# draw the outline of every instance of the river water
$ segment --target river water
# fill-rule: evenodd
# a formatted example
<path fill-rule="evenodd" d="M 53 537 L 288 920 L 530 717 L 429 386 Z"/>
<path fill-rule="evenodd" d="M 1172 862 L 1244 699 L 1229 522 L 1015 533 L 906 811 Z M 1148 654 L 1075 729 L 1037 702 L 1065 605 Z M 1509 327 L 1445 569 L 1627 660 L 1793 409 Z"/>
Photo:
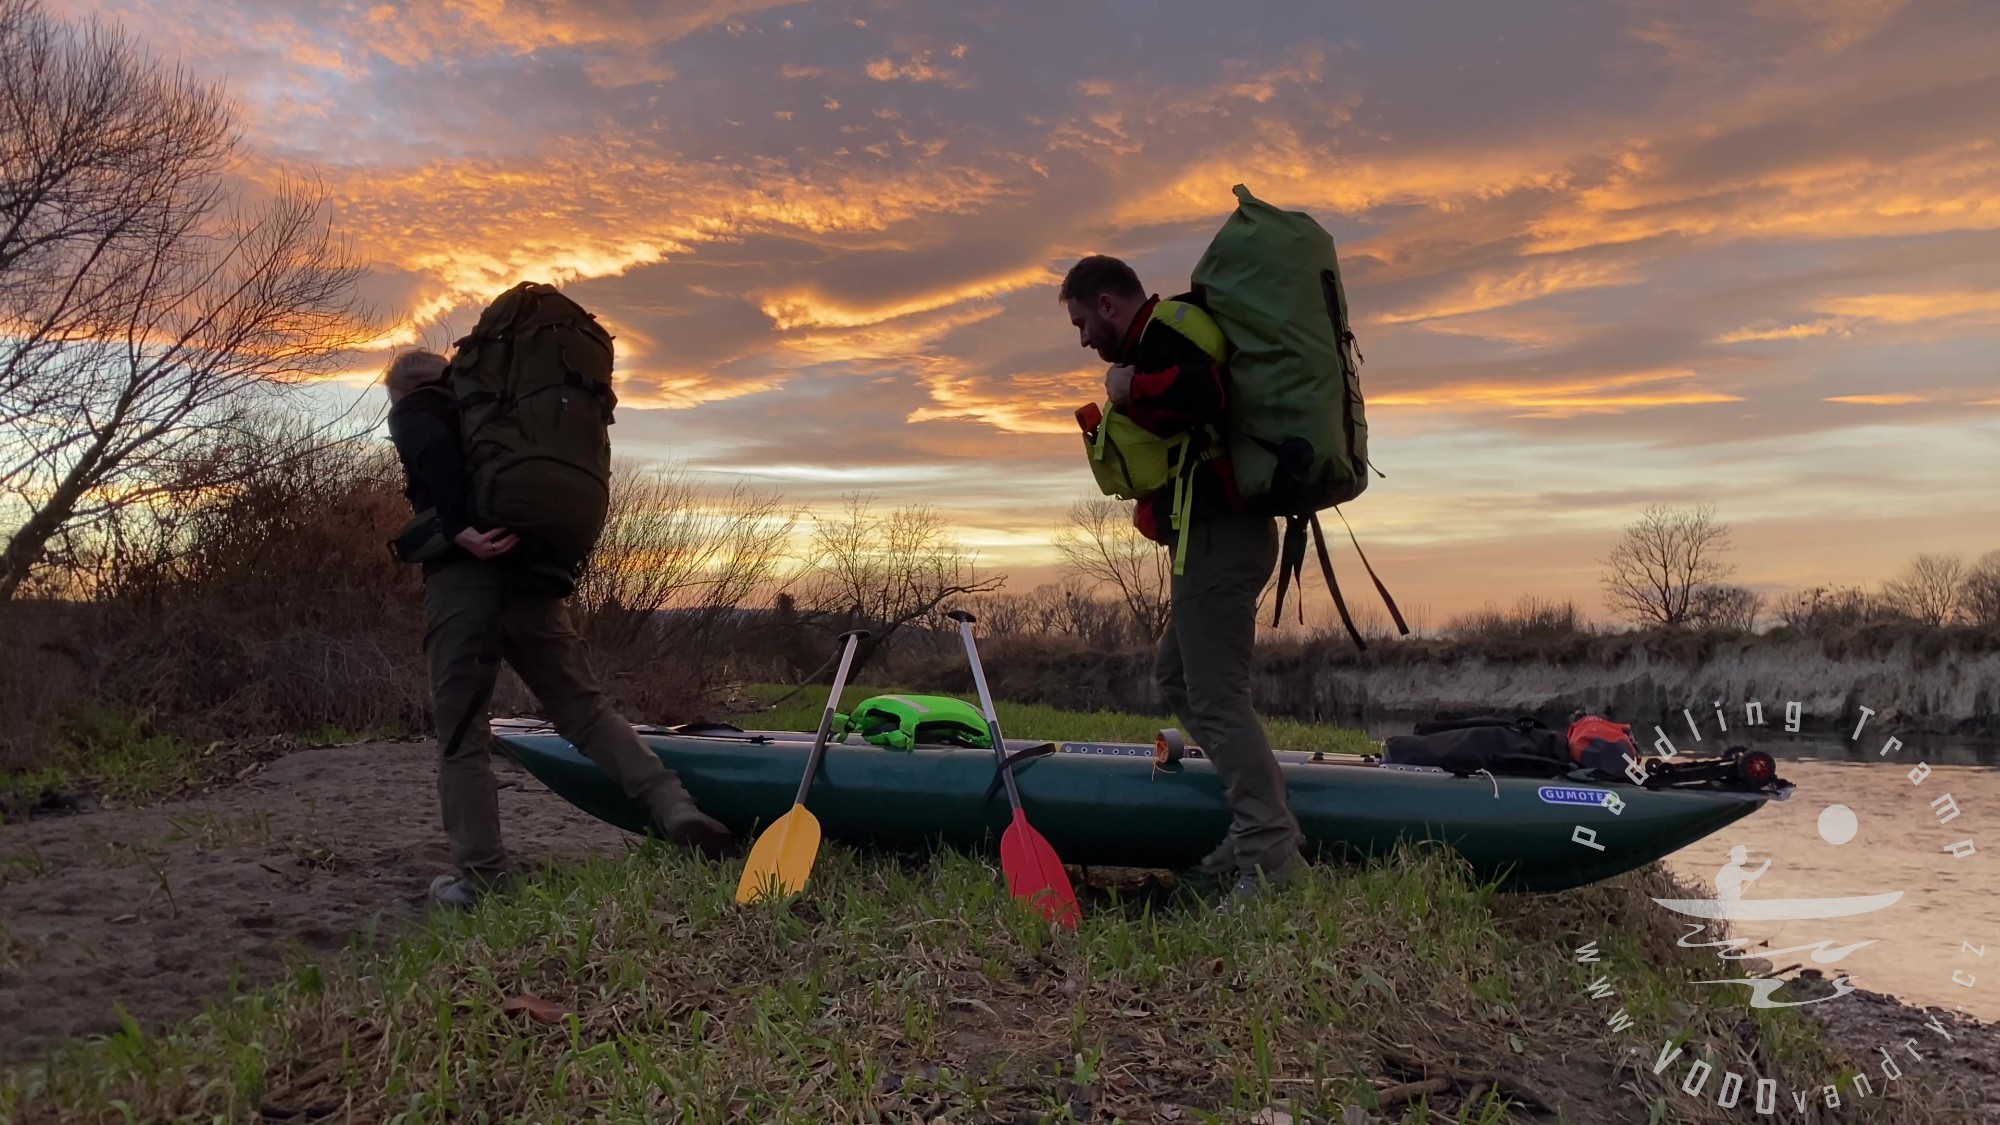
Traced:
<path fill-rule="evenodd" d="M 1666 866 L 1701 894 L 1718 895 L 1718 875 L 1731 882 L 1732 847 L 1747 849 L 1740 872 L 1757 876 L 1740 890 L 1740 901 L 1811 900 L 1818 905 L 1761 908 L 1760 913 L 1790 913 L 1791 920 L 1730 920 L 1725 937 L 1745 940 L 1734 950 L 1718 948 L 1717 979 L 1745 977 L 1748 968 L 1721 953 L 1765 958 L 1778 971 L 1798 966 L 1915 1004 L 1960 1010 L 1988 1021 L 2000 1021 L 2000 812 L 2000 741 L 1864 730 L 1859 741 L 1836 735 L 1723 735 L 1706 730 L 1700 745 L 1669 728 L 1682 755 L 1706 756 L 1734 743 L 1765 749 L 1779 760 L 1779 775 L 1797 786 L 1788 800 L 1769 802 L 1760 811 L 1667 857 Z M 1690 945 L 1724 940 L 1723 923 L 1686 918 L 1661 907 L 1658 923 Z M 1870 912 L 1828 918 L 1823 900 L 1896 894 L 1901 898 Z M 1368 724 L 1373 738 L 1410 731 L 1410 722 Z M 1891 733 L 1905 744 L 1885 757 L 1879 753 Z M 1976 850 L 1961 858 L 1950 849 L 1969 839 Z M 1771 999 L 1782 1002 L 1792 994 L 1780 989 Z"/>

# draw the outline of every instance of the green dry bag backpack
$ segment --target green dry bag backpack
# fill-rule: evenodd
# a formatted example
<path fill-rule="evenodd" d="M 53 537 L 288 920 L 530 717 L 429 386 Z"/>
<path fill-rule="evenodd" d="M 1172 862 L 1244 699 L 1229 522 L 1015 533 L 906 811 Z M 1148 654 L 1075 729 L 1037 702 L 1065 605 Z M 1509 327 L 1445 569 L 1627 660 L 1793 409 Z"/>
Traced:
<path fill-rule="evenodd" d="M 1287 519 L 1276 611 L 1292 579 L 1301 573 L 1308 527 L 1316 538 L 1321 565 L 1338 608 L 1357 644 L 1361 643 L 1335 581 L 1316 513 L 1358 497 L 1368 486 L 1368 435 L 1359 372 L 1361 358 L 1350 322 L 1333 239 L 1311 216 L 1265 204 L 1240 183 L 1233 188 L 1238 203 L 1192 271 L 1190 301 L 1207 311 L 1228 341 L 1228 403 L 1221 427 L 1238 490 L 1254 511 Z M 1409 630 L 1379 579 L 1376 586 L 1405 635 Z"/>
<path fill-rule="evenodd" d="M 1332 237 L 1307 214 L 1279 210 L 1238 185 L 1234 190 L 1239 202 L 1191 273 L 1192 292 L 1229 341 L 1230 395 L 1223 427 L 1239 493 L 1273 516 L 1306 516 L 1357 497 L 1368 487 L 1367 432 L 1356 348 Z"/>
<path fill-rule="evenodd" d="M 524 281 L 488 304 L 472 332 L 456 342 L 448 376 L 461 413 L 461 437 L 470 478 L 474 513 L 485 526 L 507 528 L 565 567 L 578 567 L 592 551 L 603 531 L 609 504 L 610 454 L 608 428 L 614 421 L 613 339 L 588 311 L 552 286 Z"/>
<path fill-rule="evenodd" d="M 894 750 L 910 750 L 919 744 L 960 746 L 991 749 L 991 740 L 983 714 L 974 706 L 953 697 L 925 695 L 883 695 L 866 699 L 849 714 L 836 717 L 836 730 L 841 735 L 858 730 L 866 742 Z"/>

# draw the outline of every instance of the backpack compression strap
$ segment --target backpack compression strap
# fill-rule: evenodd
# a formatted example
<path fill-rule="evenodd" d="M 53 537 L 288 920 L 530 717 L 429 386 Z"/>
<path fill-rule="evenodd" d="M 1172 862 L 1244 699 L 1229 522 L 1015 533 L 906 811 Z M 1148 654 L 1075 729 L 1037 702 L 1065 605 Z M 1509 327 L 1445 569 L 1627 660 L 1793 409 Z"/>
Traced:
<path fill-rule="evenodd" d="M 1278 624 L 1284 598 L 1293 578 L 1297 576 L 1301 589 L 1300 620 L 1303 624 L 1303 580 L 1302 571 L 1306 541 L 1306 531 L 1310 528 L 1323 574 L 1345 626 L 1358 647 L 1365 650 L 1367 645 L 1354 624 L 1335 577 L 1316 512 L 1306 517 L 1288 516 L 1279 571 L 1279 584 L 1274 609 L 1273 627 Z M 1356 550 L 1377 590 L 1388 607 L 1401 635 L 1407 635 L 1410 631 L 1393 599 L 1366 559 L 1351 529 L 1342 515 L 1343 524 L 1347 526 Z"/>

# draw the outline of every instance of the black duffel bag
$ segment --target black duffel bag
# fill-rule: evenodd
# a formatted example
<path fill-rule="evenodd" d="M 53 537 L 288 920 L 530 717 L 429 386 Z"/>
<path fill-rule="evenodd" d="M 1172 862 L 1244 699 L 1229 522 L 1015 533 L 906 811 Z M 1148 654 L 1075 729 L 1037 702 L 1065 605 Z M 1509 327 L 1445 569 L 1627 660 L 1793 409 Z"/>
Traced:
<path fill-rule="evenodd" d="M 1549 729 L 1531 716 L 1510 720 L 1492 717 L 1431 721 L 1417 724 L 1410 735 L 1392 736 L 1385 740 L 1382 758 L 1384 764 L 1439 767 L 1458 775 L 1470 775 L 1483 769 L 1495 775 L 1560 777 L 1575 769 L 1564 734 Z"/>

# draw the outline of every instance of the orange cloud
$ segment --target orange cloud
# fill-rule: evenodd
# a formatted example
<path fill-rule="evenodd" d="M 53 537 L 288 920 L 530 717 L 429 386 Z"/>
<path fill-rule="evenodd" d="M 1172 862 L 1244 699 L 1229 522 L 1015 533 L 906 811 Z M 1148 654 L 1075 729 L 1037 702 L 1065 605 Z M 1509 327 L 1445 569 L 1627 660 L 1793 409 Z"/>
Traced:
<path fill-rule="evenodd" d="M 390 60 L 404 66 L 426 65 L 436 60 L 501 52 L 519 55 L 554 46 L 628 48 L 672 42 L 693 33 L 792 0 L 680 0 L 668 5 L 632 0 L 405 0 L 376 4 L 348 22 L 347 31 Z"/>
<path fill-rule="evenodd" d="M 1844 336 L 1852 334 L 1839 320 L 1823 319 L 1814 322 L 1782 326 L 1775 326 L 1768 323 L 1760 327 L 1747 327 L 1731 331 L 1716 337 L 1716 342 L 1725 344 L 1745 342 L 1801 339 L 1837 333 Z"/>
<path fill-rule="evenodd" d="M 617 383 L 618 405 L 644 409 L 681 409 L 765 393 L 782 387 L 787 379 L 781 375 L 719 379 L 710 373 L 663 370 L 642 364 L 626 365 L 621 358 Z"/>
<path fill-rule="evenodd" d="M 1566 291 L 1636 283 L 1643 278 L 1630 264 L 1581 261 L 1529 261 L 1510 269 L 1482 271 L 1467 278 L 1421 305 L 1378 315 L 1371 319 L 1390 324 L 1414 323 L 1495 310 Z"/>
<path fill-rule="evenodd" d="M 1559 191 L 1568 187 L 1574 174 L 1563 164 L 1571 149 L 1494 148 L 1463 152 L 1413 152 L 1408 155 L 1331 155 L 1321 143 L 1308 141 L 1291 122 L 1265 118 L 1241 131 L 1249 135 L 1185 169 L 1160 189 L 1141 193 L 1117 212 L 1117 221 L 1130 225 L 1220 218 L 1236 205 L 1231 186 L 1244 182 L 1258 198 L 1289 208 L 1359 214 L 1384 205 L 1418 205 L 1448 211 L 1522 191 Z M 1351 96 L 1326 107 L 1321 128 L 1349 121 L 1361 100 Z"/>
<path fill-rule="evenodd" d="M 970 301 L 995 297 L 1039 285 L 1055 285 L 1061 279 L 1043 267 L 1033 267 L 994 277 L 974 281 L 886 306 L 860 307 L 841 303 L 837 298 L 809 290 L 759 294 L 761 307 L 781 332 L 803 328 L 862 328 L 920 313 L 931 312 Z"/>
<path fill-rule="evenodd" d="M 951 419 L 972 419 L 1009 434 L 1079 434 L 1073 410 L 1092 398 L 1093 387 L 1101 387 L 1102 371 L 1066 370 L 1016 374 L 1004 378 L 964 376 L 958 363 L 943 357 L 925 357 L 922 364 L 923 380 L 935 405 L 912 410 L 906 420 L 912 423 Z"/>
<path fill-rule="evenodd" d="M 980 302 L 968 308 L 949 306 L 857 327 L 801 331 L 779 337 L 774 346 L 786 354 L 798 356 L 801 362 L 819 364 L 880 360 L 900 360 L 924 354 L 951 332 L 1003 315 L 1004 310 L 998 302 Z"/>
<path fill-rule="evenodd" d="M 2000 290 L 1961 290 L 1941 292 L 1876 294 L 1826 300 L 1818 303 L 1824 310 L 1841 315 L 1896 324 L 1910 324 L 1929 321 L 1966 318 L 1988 321 L 2000 313 Z"/>
<path fill-rule="evenodd" d="M 1623 413 L 1633 409 L 1743 401 L 1740 396 L 1680 386 L 1697 374 L 1689 369 L 1670 369 L 1595 379 L 1574 379 L 1537 382 L 1465 381 L 1416 391 L 1376 391 L 1369 396 L 1370 406 L 1403 406 L 1456 410 L 1521 410 L 1517 416 L 1551 418 L 1597 413 Z"/>
<path fill-rule="evenodd" d="M 1740 179 L 1719 178 L 1690 183 L 1668 176 L 1672 163 L 1652 144 L 1635 145 L 1619 154 L 1617 171 L 1603 184 L 1574 191 L 1547 214 L 1529 223 L 1530 252 L 1552 253 L 1667 236 L 1741 238 L 1761 237 L 1840 238 L 2000 229 L 2000 201 L 1992 187 L 2000 178 L 2000 148 L 1984 138 L 1892 161 L 1875 161 L 1858 154 L 1838 154 L 1818 163 L 1783 167 Z"/>
<path fill-rule="evenodd" d="M 899 62 L 887 57 L 874 58 L 864 67 L 864 73 L 873 80 L 883 82 L 902 80 L 917 82 L 932 82 L 963 89 L 967 84 L 960 79 L 956 71 L 948 67 L 936 67 L 931 64 L 931 52 L 925 51 Z M 963 52 L 958 52 L 954 57 L 962 57 Z"/>
<path fill-rule="evenodd" d="M 364 256 L 431 278 L 399 328 L 373 343 L 380 348 L 416 340 L 423 325 L 454 309 L 482 303 L 524 277 L 559 283 L 621 274 L 637 265 L 658 262 L 708 242 L 758 232 L 816 235 L 879 234 L 910 218 L 970 211 L 1007 190 L 997 173 L 931 162 L 909 169 L 843 166 L 806 176 L 767 175 L 756 163 L 672 162 L 610 139 L 555 141 L 535 164 L 493 159 L 323 171 L 343 232 Z M 860 311 L 806 294 L 787 294 L 776 307 L 790 326 L 874 322 L 1025 284 L 1027 280 L 996 279 L 905 308 Z"/>
<path fill-rule="evenodd" d="M 1853 404 L 1874 405 L 1903 405 L 1924 403 L 1930 401 L 1925 396 L 1906 394 L 1875 394 L 1873 395 L 1856 395 L 1827 397 L 1823 401 Z"/>

